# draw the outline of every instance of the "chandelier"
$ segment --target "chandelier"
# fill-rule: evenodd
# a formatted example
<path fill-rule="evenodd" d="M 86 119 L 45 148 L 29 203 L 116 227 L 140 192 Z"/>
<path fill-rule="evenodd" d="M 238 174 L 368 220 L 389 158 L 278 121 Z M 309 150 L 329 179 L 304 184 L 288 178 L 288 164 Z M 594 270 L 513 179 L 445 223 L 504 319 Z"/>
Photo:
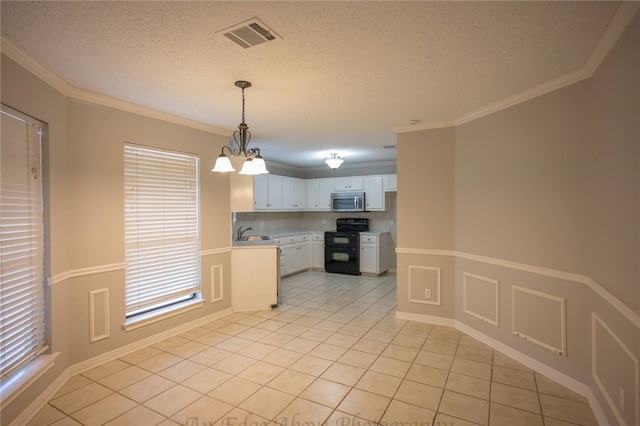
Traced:
<path fill-rule="evenodd" d="M 238 130 L 233 133 L 233 142 L 230 141 L 230 146 L 223 146 L 221 152 L 216 161 L 212 172 L 230 172 L 235 171 L 230 160 L 229 155 L 236 157 L 243 156 L 245 160 L 239 173 L 250 175 L 265 174 L 269 173 L 264 160 L 260 154 L 260 149 L 256 147 L 250 148 L 248 146 L 251 138 L 251 134 L 248 130 L 248 126 L 245 122 L 245 100 L 244 89 L 251 87 L 251 83 L 247 81 L 236 81 L 234 85 L 242 89 L 242 122 L 238 125 Z M 226 148 L 228 155 L 225 153 Z"/>

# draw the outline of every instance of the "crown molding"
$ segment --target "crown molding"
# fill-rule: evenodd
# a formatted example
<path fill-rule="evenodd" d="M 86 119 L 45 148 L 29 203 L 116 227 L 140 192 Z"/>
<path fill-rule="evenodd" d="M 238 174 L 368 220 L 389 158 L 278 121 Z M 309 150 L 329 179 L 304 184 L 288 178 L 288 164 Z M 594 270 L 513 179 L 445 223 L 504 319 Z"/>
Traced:
<path fill-rule="evenodd" d="M 634 17 L 640 7 L 640 1 L 622 1 L 594 49 L 584 65 L 575 70 L 521 92 L 457 117 L 451 120 L 447 120 L 398 126 L 392 129 L 397 133 L 402 133 L 443 128 L 454 127 L 494 113 L 586 79 L 592 76 Z M 17 46 L 14 42 L 2 34 L 1 39 L 1 51 L 23 67 L 66 96 L 80 100 L 118 109 L 188 127 L 228 137 L 232 134 L 230 130 L 192 120 L 111 97 L 77 88 L 71 85 L 47 68 L 31 55 Z"/>
<path fill-rule="evenodd" d="M 7 37 L 2 34 L 1 39 L 1 52 L 24 68 L 67 97 L 128 112 L 147 117 L 227 137 L 231 135 L 233 131 L 219 127 L 189 119 L 115 98 L 75 87 L 71 85 L 57 75 Z"/>
<path fill-rule="evenodd" d="M 295 172 L 299 172 L 303 173 L 313 171 L 324 171 L 328 166 L 323 162 L 322 165 L 309 167 L 302 167 L 281 163 L 265 158 L 267 165 Z M 396 166 L 397 162 L 393 160 L 388 161 L 370 162 L 360 162 L 356 163 L 352 162 L 344 162 L 340 167 L 340 169 L 371 167 Z"/>
<path fill-rule="evenodd" d="M 73 87 L 56 74 L 52 72 L 41 63 L 28 53 L 22 49 L 10 39 L 4 35 L 1 35 L 0 44 L 0 48 L 1 52 L 18 63 L 18 64 L 32 73 L 56 90 L 67 96 L 72 91 Z"/>
<path fill-rule="evenodd" d="M 452 120 L 424 123 L 394 127 L 395 133 L 402 133 L 451 127 L 455 127 L 527 101 L 591 77 L 598 68 L 632 20 L 640 8 L 640 1 L 622 1 L 610 21 L 590 56 L 582 67 L 532 87 L 521 92 L 457 117 Z"/>
<path fill-rule="evenodd" d="M 454 127 L 456 124 L 455 120 L 444 120 L 446 121 L 434 122 L 417 123 L 415 124 L 403 125 L 392 128 L 397 133 L 404 133 L 417 131 L 437 129 L 443 128 Z"/>

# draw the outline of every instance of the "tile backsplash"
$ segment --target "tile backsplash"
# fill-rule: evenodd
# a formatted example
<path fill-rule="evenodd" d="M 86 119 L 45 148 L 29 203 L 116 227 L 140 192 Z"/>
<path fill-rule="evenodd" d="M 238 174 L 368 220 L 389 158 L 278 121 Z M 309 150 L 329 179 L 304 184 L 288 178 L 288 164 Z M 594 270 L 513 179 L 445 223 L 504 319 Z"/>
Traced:
<path fill-rule="evenodd" d="M 389 225 L 390 216 L 389 211 L 383 211 L 379 212 L 353 213 L 315 212 L 240 212 L 236 213 L 236 221 L 233 225 L 234 231 L 240 226 L 248 226 L 254 228 L 248 234 L 255 234 L 266 235 L 277 233 L 292 231 L 328 231 L 335 230 L 336 218 L 348 217 L 369 218 L 371 232 L 390 232 Z"/>

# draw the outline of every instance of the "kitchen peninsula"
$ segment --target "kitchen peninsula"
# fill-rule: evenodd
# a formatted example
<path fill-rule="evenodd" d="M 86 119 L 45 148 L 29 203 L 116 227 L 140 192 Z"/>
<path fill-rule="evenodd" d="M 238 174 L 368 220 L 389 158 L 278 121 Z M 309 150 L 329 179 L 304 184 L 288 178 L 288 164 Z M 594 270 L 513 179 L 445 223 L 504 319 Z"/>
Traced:
<path fill-rule="evenodd" d="M 278 302 L 280 278 L 279 261 L 279 248 L 277 242 L 273 240 L 260 240 L 250 241 L 234 241 L 231 253 L 231 268 L 232 276 L 231 295 L 232 307 L 234 311 L 266 310 L 276 306 Z"/>

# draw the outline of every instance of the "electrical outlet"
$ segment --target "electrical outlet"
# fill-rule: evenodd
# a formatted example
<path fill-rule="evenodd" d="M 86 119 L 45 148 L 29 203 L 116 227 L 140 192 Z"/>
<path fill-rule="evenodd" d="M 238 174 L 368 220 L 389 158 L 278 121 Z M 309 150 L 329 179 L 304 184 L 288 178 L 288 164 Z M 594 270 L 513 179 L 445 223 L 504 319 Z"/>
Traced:
<path fill-rule="evenodd" d="M 425 289 L 424 295 L 425 299 L 431 299 L 431 294 L 432 296 L 431 289 Z"/>
<path fill-rule="evenodd" d="M 619 407 L 622 413 L 625 413 L 626 409 L 626 396 L 624 388 L 620 385 L 619 386 Z"/>

